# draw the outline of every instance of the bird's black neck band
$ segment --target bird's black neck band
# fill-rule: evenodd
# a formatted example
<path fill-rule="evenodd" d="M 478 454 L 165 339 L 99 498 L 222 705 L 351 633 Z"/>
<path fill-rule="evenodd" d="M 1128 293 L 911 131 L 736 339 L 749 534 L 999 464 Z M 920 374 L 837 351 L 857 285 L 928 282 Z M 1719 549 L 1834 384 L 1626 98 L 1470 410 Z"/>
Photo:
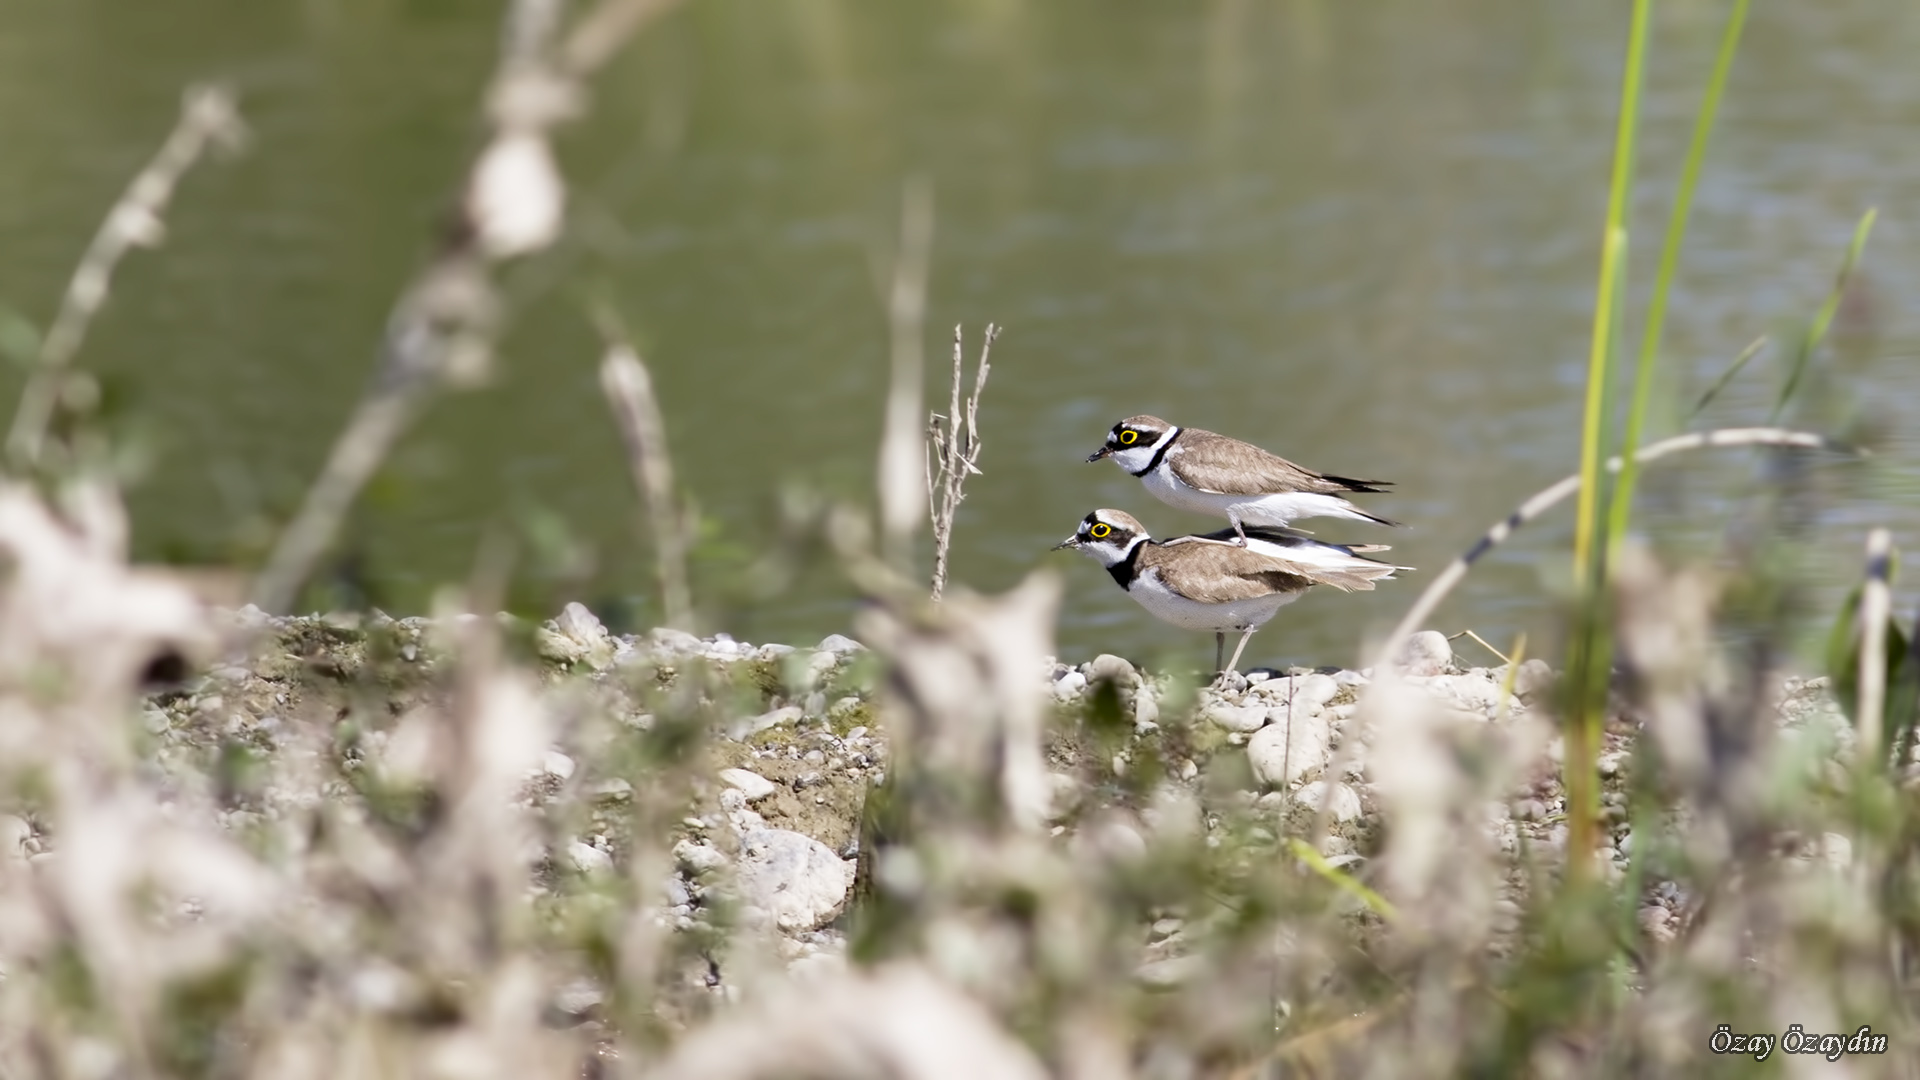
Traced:
<path fill-rule="evenodd" d="M 1138 554 L 1148 541 L 1142 540 L 1132 546 L 1122 560 L 1106 568 L 1108 572 L 1121 588 L 1128 590 L 1136 575 L 1136 565 Z"/>
<path fill-rule="evenodd" d="M 1146 466 L 1141 470 L 1132 474 L 1136 477 L 1143 477 L 1159 466 L 1183 429 L 1176 427 L 1160 446 Z"/>

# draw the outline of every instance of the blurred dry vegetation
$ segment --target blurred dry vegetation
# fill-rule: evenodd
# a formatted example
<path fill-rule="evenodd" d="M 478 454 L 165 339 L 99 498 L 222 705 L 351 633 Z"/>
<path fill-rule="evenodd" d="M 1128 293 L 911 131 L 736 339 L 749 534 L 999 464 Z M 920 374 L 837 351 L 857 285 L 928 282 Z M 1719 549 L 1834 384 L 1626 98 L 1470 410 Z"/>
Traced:
<path fill-rule="evenodd" d="M 91 425 L 88 377 L 72 362 L 122 253 L 157 239 L 169 191 L 202 152 L 243 134 L 234 101 L 207 89 L 190 94 L 180 128 L 105 224 L 40 348 L 0 497 L 0 1077 L 1117 1077 L 1746 1075 L 1755 1070 L 1913 1076 L 1920 912 L 1920 804 L 1913 795 L 1913 659 L 1885 607 L 1885 545 L 1833 644 L 1844 718 L 1812 683 L 1785 677 L 1772 628 L 1796 598 L 1775 546 L 1795 543 L 1791 504 L 1821 479 L 1789 448 L 1761 450 L 1776 485 L 1747 542 L 1711 567 L 1680 565 L 1623 541 L 1589 615 L 1613 648 L 1599 713 L 1594 850 L 1580 850 L 1563 772 L 1582 760 L 1550 718 L 1581 707 L 1543 685 L 1524 715 L 1468 716 L 1399 683 L 1387 662 L 1358 696 L 1345 739 L 1369 757 L 1327 766 L 1328 784 L 1365 777 L 1369 813 L 1353 820 L 1259 787 L 1237 747 L 1191 713 L 1204 691 L 1118 663 L 1094 665 L 1087 694 L 1060 707 L 1045 681 L 1060 588 L 1045 570 L 1002 596 L 925 597 L 915 541 L 930 498 L 942 541 L 979 449 L 958 381 L 937 430 L 938 482 L 925 469 L 918 346 L 932 208 L 910 193 L 892 296 L 896 366 L 877 516 L 847 506 L 790 506 L 790 536 L 827 549 L 865 603 L 855 629 L 871 653 L 758 651 L 718 661 L 671 632 L 620 642 L 579 611 L 540 628 L 493 616 L 513 582 L 514 544 L 493 537 L 431 619 L 357 615 L 286 619 L 205 609 L 176 576 L 130 565 L 113 450 Z M 514 3 L 458 223 L 397 304 L 366 401 L 252 593 L 269 613 L 292 603 L 368 475 L 423 402 L 483 368 L 497 327 L 496 268 L 554 239 L 566 198 L 546 138 L 585 105 L 587 77 L 664 3 Z M 713 777 L 737 765 L 768 771 L 807 799 L 780 796 L 758 811 L 857 862 L 848 906 L 819 934 L 739 904 L 726 865 L 689 856 L 702 847 L 741 859 L 743 800 Z M 680 560 L 688 539 L 643 365 L 608 320 L 607 393 L 626 442 L 674 624 L 696 619 Z M 1709 1053 L 1719 1024 L 1735 1032 L 1884 1034 L 1891 1053 L 1826 1057 Z M 846 767 L 801 783 L 814 747 Z"/>

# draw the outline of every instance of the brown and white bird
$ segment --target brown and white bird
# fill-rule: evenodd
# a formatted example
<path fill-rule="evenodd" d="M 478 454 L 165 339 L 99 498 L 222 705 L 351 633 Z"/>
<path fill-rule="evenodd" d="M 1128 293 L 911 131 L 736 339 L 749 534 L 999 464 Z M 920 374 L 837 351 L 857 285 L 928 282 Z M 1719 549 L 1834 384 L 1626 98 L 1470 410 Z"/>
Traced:
<path fill-rule="evenodd" d="M 1123 419 L 1112 428 L 1103 446 L 1087 459 L 1091 462 L 1110 457 L 1125 471 L 1141 479 L 1150 493 L 1175 508 L 1227 517 L 1239 546 L 1246 546 L 1246 525 L 1285 527 L 1301 517 L 1327 516 L 1387 525 L 1397 524 L 1358 509 L 1343 494 L 1380 492 L 1389 482 L 1353 479 L 1314 472 L 1245 442 L 1202 429 L 1181 427 L 1147 414 Z"/>
<path fill-rule="evenodd" d="M 1055 548 L 1073 548 L 1101 563 L 1116 582 L 1153 615 L 1173 625 L 1216 633 L 1216 669 L 1233 672 L 1251 635 L 1280 610 L 1318 583 L 1346 591 L 1371 591 L 1375 582 L 1407 569 L 1363 557 L 1361 552 L 1385 550 L 1377 545 L 1348 546 L 1322 542 L 1289 530 L 1254 526 L 1236 541 L 1233 529 L 1154 542 L 1139 521 L 1119 510 L 1099 509 L 1085 516 L 1075 533 Z M 1230 662 L 1221 669 L 1225 633 L 1236 630 L 1242 635 Z"/>

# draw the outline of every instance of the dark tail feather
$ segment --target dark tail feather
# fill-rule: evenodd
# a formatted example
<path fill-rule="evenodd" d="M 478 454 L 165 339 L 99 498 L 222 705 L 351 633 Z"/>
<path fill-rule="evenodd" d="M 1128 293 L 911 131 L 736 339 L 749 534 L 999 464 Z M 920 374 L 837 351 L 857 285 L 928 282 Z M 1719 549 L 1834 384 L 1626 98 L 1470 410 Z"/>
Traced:
<path fill-rule="evenodd" d="M 1321 479 L 1338 485 L 1347 490 L 1359 493 L 1380 493 L 1393 486 L 1394 482 L 1350 478 L 1332 475 L 1322 474 Z"/>
<path fill-rule="evenodd" d="M 1381 493 L 1393 486 L 1393 482 L 1385 481 L 1367 480 L 1323 474 L 1320 479 L 1330 484 L 1336 485 L 1344 491 L 1354 493 Z M 1398 527 L 1401 523 L 1365 512 L 1349 504 L 1348 508 L 1373 523 L 1390 527 Z"/>

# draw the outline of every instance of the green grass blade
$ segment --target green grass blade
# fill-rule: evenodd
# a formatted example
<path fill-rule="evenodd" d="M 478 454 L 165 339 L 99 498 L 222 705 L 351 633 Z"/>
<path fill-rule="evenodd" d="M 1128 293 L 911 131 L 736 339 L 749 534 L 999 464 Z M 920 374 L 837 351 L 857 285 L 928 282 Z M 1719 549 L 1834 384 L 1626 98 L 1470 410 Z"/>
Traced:
<path fill-rule="evenodd" d="M 1667 225 L 1642 337 L 1622 443 L 1624 465 L 1613 487 L 1598 577 L 1582 594 L 1583 610 L 1573 667 L 1575 698 L 1569 742 L 1579 747 L 1568 759 L 1569 771 L 1579 770 L 1578 783 L 1571 774 L 1568 779 L 1573 865 L 1584 866 L 1597 838 L 1598 792 L 1597 760 L 1612 642 L 1601 617 L 1599 595 L 1605 584 L 1608 564 L 1628 530 L 1639 469 L 1633 452 L 1641 443 L 1652 392 L 1654 370 L 1679 259 L 1708 144 L 1743 29 L 1750 0 L 1735 0 L 1722 36 L 1716 61 L 1701 101 Z M 1616 159 L 1630 155 L 1630 141 Z M 1594 547 L 1587 546 L 1585 558 L 1594 559 Z M 1626 226 L 1610 217 L 1609 228 Z M 1615 270 L 1624 278 L 1624 260 Z M 1613 302 L 1624 289 L 1616 284 Z M 1597 509 L 1597 488 L 1590 493 Z"/>
<path fill-rule="evenodd" d="M 1575 703 L 1568 720 L 1566 766 L 1570 826 L 1569 884 L 1583 880 L 1589 874 L 1598 804 L 1596 764 L 1599 727 L 1591 718 L 1591 658 L 1597 541 L 1604 445 L 1610 427 L 1608 409 L 1615 330 L 1628 243 L 1628 215 L 1652 0 L 1635 0 L 1631 19 L 1594 313 L 1581 446 L 1581 488 L 1575 528 L 1574 583 L 1584 613 L 1569 663 Z"/>
<path fill-rule="evenodd" d="M 1392 904 L 1374 890 L 1332 865 L 1311 845 L 1296 837 L 1289 840 L 1290 850 L 1300 861 L 1329 883 L 1355 897 L 1384 919 L 1390 922 L 1398 920 L 1398 913 Z"/>
<path fill-rule="evenodd" d="M 1858 222 L 1845 258 L 1836 276 L 1835 283 L 1810 327 L 1770 417 L 1770 423 L 1776 422 L 1797 390 L 1812 356 L 1827 334 L 1877 216 L 1877 207 L 1870 207 Z"/>
<path fill-rule="evenodd" d="M 1593 555 L 1599 522 L 1597 491 L 1606 448 L 1608 387 L 1611 380 L 1613 310 L 1617 303 L 1618 266 L 1624 262 L 1628 238 L 1625 226 L 1609 223 L 1603 243 L 1601 279 L 1589 362 L 1587 391 L 1582 430 L 1581 461 L 1582 490 L 1577 504 L 1574 561 L 1575 583 L 1583 593 L 1590 587 L 1594 568 Z"/>
<path fill-rule="evenodd" d="M 1598 518 L 1598 490 L 1608 424 L 1606 405 L 1614 346 L 1613 338 L 1628 241 L 1627 214 L 1630 202 L 1651 0 L 1634 0 L 1622 88 L 1593 323 L 1582 434 L 1581 459 L 1582 489 L 1577 511 L 1573 578 L 1582 591 L 1591 584 Z"/>
<path fill-rule="evenodd" d="M 1623 443 L 1625 465 L 1614 487 L 1608 531 L 1610 545 L 1617 545 L 1625 535 L 1630 520 L 1632 500 L 1639 470 L 1632 455 L 1643 439 L 1646 413 L 1650 402 L 1654 368 L 1660 346 L 1673 283 L 1708 144 L 1743 29 L 1751 0 L 1735 0 L 1722 36 L 1715 64 L 1699 107 L 1666 230 L 1640 349 Z"/>
<path fill-rule="evenodd" d="M 1760 335 L 1745 348 L 1699 399 L 1689 416 L 1689 421 L 1698 416 L 1711 402 L 1751 360 L 1761 352 L 1769 340 L 1766 335 Z"/>

